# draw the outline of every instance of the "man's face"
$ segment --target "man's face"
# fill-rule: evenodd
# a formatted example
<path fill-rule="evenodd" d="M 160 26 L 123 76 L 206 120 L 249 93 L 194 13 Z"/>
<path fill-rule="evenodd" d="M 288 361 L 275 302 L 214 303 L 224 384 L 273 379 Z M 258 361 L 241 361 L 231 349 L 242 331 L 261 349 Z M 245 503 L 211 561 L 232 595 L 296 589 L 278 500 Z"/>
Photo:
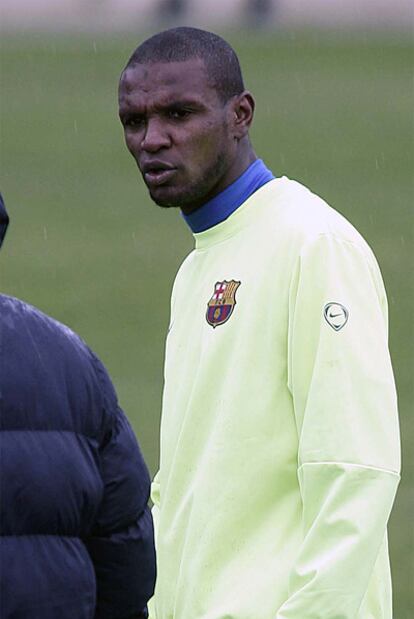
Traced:
<path fill-rule="evenodd" d="M 229 173 L 236 151 L 236 142 L 231 130 L 231 104 L 223 103 L 208 78 L 204 63 L 201 59 L 195 58 L 182 62 L 139 64 L 129 68 L 122 75 L 119 88 L 119 114 L 124 130 L 126 145 L 136 161 L 153 200 L 160 206 L 169 207 L 181 206 L 185 212 L 191 212 L 227 186 Z"/>

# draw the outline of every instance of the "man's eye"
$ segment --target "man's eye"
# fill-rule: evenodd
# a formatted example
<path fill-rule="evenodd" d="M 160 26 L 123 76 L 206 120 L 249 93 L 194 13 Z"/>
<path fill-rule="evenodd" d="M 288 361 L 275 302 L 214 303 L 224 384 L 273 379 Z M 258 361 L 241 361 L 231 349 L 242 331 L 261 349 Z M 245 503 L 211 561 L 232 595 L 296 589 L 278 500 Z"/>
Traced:
<path fill-rule="evenodd" d="M 181 120 L 189 116 L 190 115 L 190 111 L 189 110 L 181 109 L 172 109 L 174 110 L 170 110 L 168 114 L 170 118 L 177 120 Z"/>
<path fill-rule="evenodd" d="M 125 127 L 137 128 L 142 126 L 145 120 L 141 117 L 132 117 L 126 119 L 125 124 L 124 122 Z"/>

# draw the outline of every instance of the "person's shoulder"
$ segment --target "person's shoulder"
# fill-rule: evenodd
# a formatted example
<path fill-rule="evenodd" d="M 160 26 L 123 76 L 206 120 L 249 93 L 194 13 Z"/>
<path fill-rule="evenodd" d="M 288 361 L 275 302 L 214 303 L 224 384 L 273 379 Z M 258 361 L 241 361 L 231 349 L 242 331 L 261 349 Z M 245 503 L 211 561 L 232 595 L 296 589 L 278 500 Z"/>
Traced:
<path fill-rule="evenodd" d="M 25 301 L 11 296 L 0 294 L 0 326 L 2 347 L 7 354 L 10 367 L 20 366 L 22 370 L 21 375 L 29 375 L 36 371 L 43 386 L 50 383 L 57 384 L 63 393 L 69 390 L 76 394 L 76 398 L 80 412 L 92 403 L 90 398 L 94 398 L 98 418 L 102 415 L 102 401 L 106 410 L 115 410 L 117 405 L 117 397 L 107 370 L 100 360 L 79 335 L 66 325 Z"/>
<path fill-rule="evenodd" d="M 365 240 L 352 224 L 340 213 L 331 206 L 321 197 L 301 183 L 284 176 L 268 184 L 267 194 L 262 197 L 272 206 L 268 210 L 269 218 L 272 223 L 271 227 L 289 237 L 293 242 L 297 241 L 301 245 L 309 243 L 317 239 L 322 235 L 327 235 L 351 243 L 360 247 L 368 248 Z"/>
<path fill-rule="evenodd" d="M 0 294 L 0 306 L 1 310 L 0 314 L 4 329 L 10 329 L 22 335 L 29 334 L 36 339 L 37 337 L 45 339 L 56 338 L 60 341 L 65 341 L 70 345 L 87 352 L 88 348 L 80 336 L 67 326 L 27 302 L 12 296 Z"/>
<path fill-rule="evenodd" d="M 172 288 L 171 297 L 173 300 L 179 289 L 184 286 L 185 288 L 187 285 L 187 280 L 188 276 L 192 274 L 194 270 L 196 255 L 196 251 L 193 249 L 183 260 L 179 267 L 177 271 L 174 279 Z"/>

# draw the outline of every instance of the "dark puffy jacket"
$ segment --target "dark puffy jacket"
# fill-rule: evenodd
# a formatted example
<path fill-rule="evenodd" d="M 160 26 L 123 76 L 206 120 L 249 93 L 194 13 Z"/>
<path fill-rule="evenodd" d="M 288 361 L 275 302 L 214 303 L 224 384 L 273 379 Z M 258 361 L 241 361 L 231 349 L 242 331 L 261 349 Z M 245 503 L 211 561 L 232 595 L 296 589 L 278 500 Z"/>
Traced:
<path fill-rule="evenodd" d="M 155 576 L 155 558 L 152 521 L 147 505 L 150 482 L 147 469 L 128 421 L 119 407 L 109 376 L 100 362 L 79 337 L 66 327 L 19 300 L 0 294 L 0 436 L 1 478 L 0 619 L 119 619 L 146 616 L 146 605 L 153 592 Z"/>

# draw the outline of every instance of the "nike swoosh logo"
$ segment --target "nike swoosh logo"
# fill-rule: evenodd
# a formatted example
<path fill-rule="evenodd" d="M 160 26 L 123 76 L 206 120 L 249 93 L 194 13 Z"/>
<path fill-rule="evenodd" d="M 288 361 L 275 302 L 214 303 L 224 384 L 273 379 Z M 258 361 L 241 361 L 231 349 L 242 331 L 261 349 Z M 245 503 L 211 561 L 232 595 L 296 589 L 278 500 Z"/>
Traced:
<path fill-rule="evenodd" d="M 341 304 L 332 302 L 325 305 L 324 310 L 324 315 L 325 319 L 330 326 L 336 331 L 338 331 L 344 327 L 348 320 L 349 313 L 348 309 Z"/>

